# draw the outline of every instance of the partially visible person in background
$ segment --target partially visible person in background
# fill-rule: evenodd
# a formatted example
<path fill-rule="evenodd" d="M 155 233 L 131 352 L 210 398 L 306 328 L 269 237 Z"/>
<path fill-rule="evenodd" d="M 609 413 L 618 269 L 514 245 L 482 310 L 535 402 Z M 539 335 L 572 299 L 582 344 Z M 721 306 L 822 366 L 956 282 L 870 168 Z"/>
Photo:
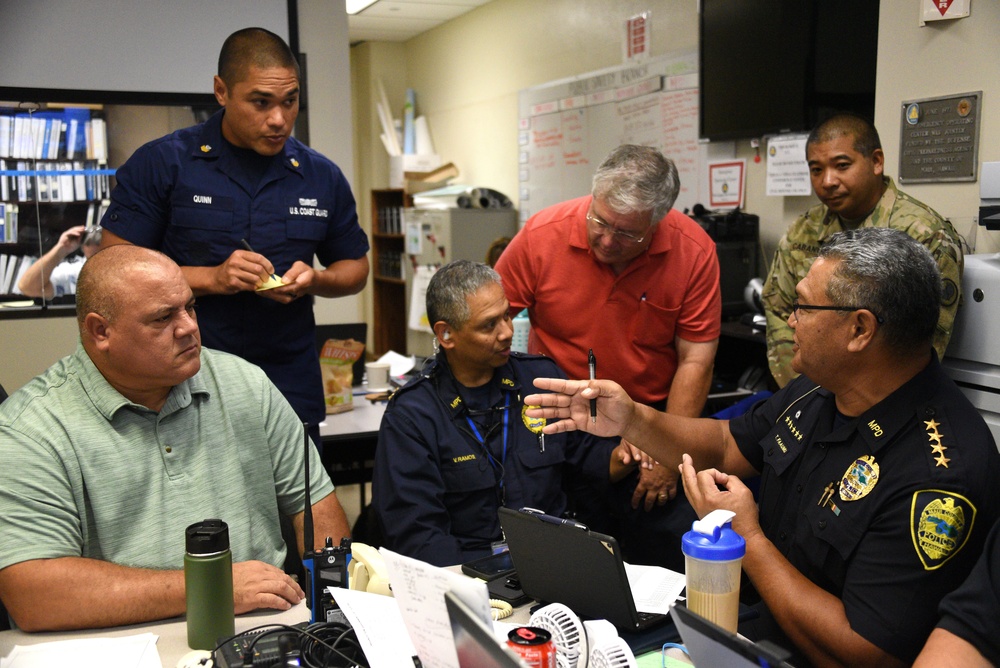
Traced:
<path fill-rule="evenodd" d="M 963 584 L 943 599 L 939 609 L 941 619 L 914 664 L 915 668 L 976 668 L 1000 665 L 1000 522 L 994 526 L 986 540 L 986 545 L 980 558 Z"/>
<path fill-rule="evenodd" d="M 33 298 L 42 297 L 47 299 L 75 293 L 77 279 L 84 262 L 92 256 L 100 247 L 102 231 L 99 226 L 88 229 L 81 224 L 70 228 L 62 233 L 55 245 L 30 266 L 24 273 L 18 283 L 18 288 L 22 294 Z M 81 249 L 83 255 L 72 255 Z"/>
<path fill-rule="evenodd" d="M 495 267 L 501 255 L 511 241 L 510 237 L 499 237 L 493 241 L 487 250 L 485 261 L 490 267 Z"/>

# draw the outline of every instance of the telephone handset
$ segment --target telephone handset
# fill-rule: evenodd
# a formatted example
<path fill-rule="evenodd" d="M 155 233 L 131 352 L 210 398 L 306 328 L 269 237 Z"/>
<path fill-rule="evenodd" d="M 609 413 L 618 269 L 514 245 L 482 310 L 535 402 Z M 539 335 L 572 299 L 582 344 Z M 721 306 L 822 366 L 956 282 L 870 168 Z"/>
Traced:
<path fill-rule="evenodd" d="M 352 558 L 348 566 L 350 589 L 385 595 L 392 596 L 387 569 L 382 555 L 373 547 L 363 543 L 353 542 L 351 546 L 352 552 Z"/>

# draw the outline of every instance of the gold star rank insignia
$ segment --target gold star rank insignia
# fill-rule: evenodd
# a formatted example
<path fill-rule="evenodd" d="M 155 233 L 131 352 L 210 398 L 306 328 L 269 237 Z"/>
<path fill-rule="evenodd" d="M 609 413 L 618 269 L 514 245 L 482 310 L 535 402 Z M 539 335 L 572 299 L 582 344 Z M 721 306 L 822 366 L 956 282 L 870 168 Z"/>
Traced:
<path fill-rule="evenodd" d="M 207 153 L 211 151 L 212 149 L 211 145 L 205 144 L 200 147 L 200 149 L 203 153 Z"/>
<path fill-rule="evenodd" d="M 949 458 L 945 457 L 944 453 L 948 448 L 943 444 L 942 435 L 938 430 L 940 423 L 932 419 L 928 421 L 924 421 L 928 434 L 932 454 L 936 455 L 935 460 L 936 466 L 948 468 Z"/>

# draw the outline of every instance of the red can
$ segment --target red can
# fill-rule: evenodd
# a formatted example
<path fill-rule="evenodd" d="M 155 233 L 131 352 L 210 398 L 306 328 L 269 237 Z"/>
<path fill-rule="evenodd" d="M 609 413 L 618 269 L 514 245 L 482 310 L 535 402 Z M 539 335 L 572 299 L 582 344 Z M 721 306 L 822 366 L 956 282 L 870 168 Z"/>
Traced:
<path fill-rule="evenodd" d="M 525 627 L 517 628 L 509 632 L 507 644 L 530 668 L 556 668 L 556 650 L 549 631 L 538 627 Z"/>

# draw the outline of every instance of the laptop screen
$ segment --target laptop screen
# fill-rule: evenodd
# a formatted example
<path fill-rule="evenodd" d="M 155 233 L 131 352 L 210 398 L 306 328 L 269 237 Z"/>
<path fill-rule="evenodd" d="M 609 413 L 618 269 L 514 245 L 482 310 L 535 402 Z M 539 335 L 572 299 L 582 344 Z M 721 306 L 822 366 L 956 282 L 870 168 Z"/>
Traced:
<path fill-rule="evenodd" d="M 516 656 L 503 647 L 490 628 L 481 620 L 452 592 L 445 592 L 445 601 L 449 616 L 452 633 L 455 642 L 460 668 L 527 668 Z"/>
<path fill-rule="evenodd" d="M 759 668 L 763 666 L 778 668 L 793 668 L 787 663 L 790 653 L 772 644 L 753 642 L 731 633 L 689 610 L 685 606 L 674 604 L 671 608 L 670 613 L 695 666 L 725 666 L 733 668 Z"/>
<path fill-rule="evenodd" d="M 640 624 L 618 543 L 613 537 L 590 531 L 578 524 L 535 513 L 499 508 L 501 524 L 523 592 L 542 603 L 558 602 L 565 604 L 583 618 L 606 618 L 621 630 L 636 630 Z M 663 622 L 667 615 L 658 615 Z"/>

